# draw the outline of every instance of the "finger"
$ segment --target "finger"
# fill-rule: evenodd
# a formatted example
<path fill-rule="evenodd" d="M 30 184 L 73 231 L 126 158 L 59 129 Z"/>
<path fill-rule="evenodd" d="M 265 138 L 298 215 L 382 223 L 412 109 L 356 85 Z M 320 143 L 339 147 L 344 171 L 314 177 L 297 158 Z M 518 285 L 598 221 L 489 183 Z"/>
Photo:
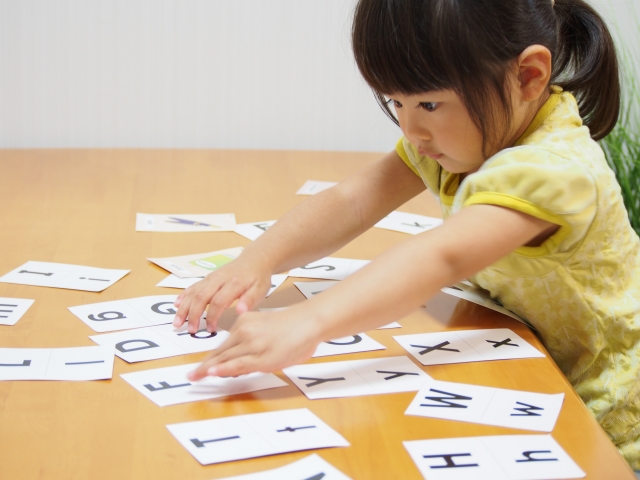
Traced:
<path fill-rule="evenodd" d="M 258 358 L 251 355 L 244 355 L 213 366 L 208 369 L 206 373 L 210 376 L 225 377 L 235 377 L 259 371 L 261 371 Z"/>
<path fill-rule="evenodd" d="M 247 312 L 254 308 L 255 305 L 265 298 L 266 293 L 263 289 L 253 286 L 250 288 L 241 295 L 236 306 L 236 311 L 239 315 Z"/>
<path fill-rule="evenodd" d="M 189 333 L 194 333 L 198 330 L 201 317 L 211 297 L 217 293 L 219 287 L 216 284 L 210 285 L 198 282 L 197 286 L 190 287 L 184 300 L 181 304 L 176 314 L 176 318 L 179 319 L 179 326 L 188 320 L 189 324 L 188 329 Z"/>
<path fill-rule="evenodd" d="M 194 370 L 187 374 L 188 379 L 196 381 L 208 376 L 208 370 L 221 362 L 226 361 L 239 353 L 238 348 L 237 350 L 238 343 L 234 341 L 233 336 L 232 336 L 223 343 L 223 345 L 213 352 Z M 235 343 L 228 345 L 230 341 Z"/>
<path fill-rule="evenodd" d="M 244 287 L 236 283 L 227 283 L 213 296 L 209 302 L 206 321 L 208 331 L 215 331 L 219 317 L 222 315 L 223 311 L 227 308 L 240 296 L 244 289 Z"/>
<path fill-rule="evenodd" d="M 184 290 L 184 291 L 180 293 L 174 302 L 174 305 L 176 308 L 179 307 L 182 301 L 186 294 L 186 290 Z"/>

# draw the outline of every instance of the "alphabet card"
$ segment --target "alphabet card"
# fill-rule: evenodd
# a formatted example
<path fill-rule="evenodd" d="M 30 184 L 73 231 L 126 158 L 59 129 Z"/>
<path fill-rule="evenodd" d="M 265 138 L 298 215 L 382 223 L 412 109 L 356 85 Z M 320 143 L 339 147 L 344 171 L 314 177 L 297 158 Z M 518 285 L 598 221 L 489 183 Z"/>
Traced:
<path fill-rule="evenodd" d="M 338 283 L 338 281 L 325 281 L 323 282 L 294 282 L 294 284 L 303 295 L 308 299 L 309 299 L 334 285 Z M 401 328 L 400 324 L 396 322 L 391 323 L 377 328 L 378 329 L 382 329 Z"/>
<path fill-rule="evenodd" d="M 15 325 L 31 306 L 35 300 L 30 299 L 16 298 L 0 297 L 0 325 Z"/>
<path fill-rule="evenodd" d="M 393 211 L 373 226 L 375 227 L 415 235 L 439 226 L 443 223 L 443 219 L 397 211 Z"/>
<path fill-rule="evenodd" d="M 154 214 L 136 213 L 136 231 L 175 232 L 200 232 L 223 231 L 232 231 L 236 224 L 235 217 L 233 213 L 219 214 Z"/>
<path fill-rule="evenodd" d="M 424 365 L 430 365 L 525 358 L 544 358 L 544 354 L 540 352 L 510 329 L 496 329 L 462 330 L 399 336 L 393 337 L 398 343 Z"/>
<path fill-rule="evenodd" d="M 157 284 L 158 287 L 172 288 L 185 289 L 203 279 L 197 277 L 181 278 L 173 274 L 171 274 Z M 267 297 L 287 279 L 288 275 L 286 274 L 277 274 L 271 276 L 271 287 L 265 296 Z"/>
<path fill-rule="evenodd" d="M 115 355 L 130 363 L 144 361 L 212 350 L 218 348 L 229 335 L 225 330 L 211 333 L 206 330 L 205 320 L 201 318 L 200 328 L 197 332 L 192 334 L 188 333 L 186 324 L 177 329 L 171 324 L 128 330 L 106 334 L 90 336 L 89 338 L 99 345 L 115 347 Z"/>
<path fill-rule="evenodd" d="M 235 416 L 199 421 L 167 425 L 169 430 L 183 447 L 204 465 L 303 450 L 343 446 L 349 446 L 348 442 L 309 410 L 305 408 Z"/>
<path fill-rule="evenodd" d="M 94 346 L 86 347 L 58 348 L 0 348 L 0 380 L 59 380 L 80 381 L 108 379 L 112 378 L 114 355 L 113 347 Z"/>
<path fill-rule="evenodd" d="M 150 296 L 90 304 L 72 307 L 68 307 L 70 311 L 96 332 L 105 332 L 164 324 L 172 322 L 176 312 L 173 303 L 178 295 L 160 295 L 158 296 Z"/>
<path fill-rule="evenodd" d="M 415 391 L 419 390 L 425 382 L 430 377 L 405 356 L 398 356 L 372 359 L 297 365 L 282 370 L 302 392 L 311 400 L 326 398 L 333 398 Z"/>
<path fill-rule="evenodd" d="M 296 195 L 314 195 L 322 191 L 337 185 L 337 182 L 318 181 L 312 180 L 307 180 L 303 185 L 296 193 Z"/>
<path fill-rule="evenodd" d="M 102 291 L 115 283 L 127 274 L 131 270 L 118 270 L 48 262 L 29 261 L 0 278 L 0 282 L 28 285 L 98 292 Z"/>
<path fill-rule="evenodd" d="M 425 479 L 432 480 L 465 480 L 473 478 L 475 480 L 540 480 L 584 478 L 586 475 L 556 441 L 551 435 L 499 435 L 407 441 L 402 442 Z"/>
<path fill-rule="evenodd" d="M 243 252 L 241 247 L 233 248 L 212 252 L 182 256 L 162 258 L 148 258 L 148 260 L 181 278 L 194 277 L 204 277 L 213 271 L 230 262 L 237 258 Z"/>
<path fill-rule="evenodd" d="M 423 384 L 404 414 L 461 421 L 512 428 L 549 432 L 553 430 L 563 402 L 564 394 L 546 394 L 512 390 L 450 382 L 443 382 L 430 378 Z"/>
<path fill-rule="evenodd" d="M 277 221 L 274 220 L 270 221 L 255 222 L 251 223 L 238 224 L 234 227 L 233 231 L 238 234 L 253 241 L 259 237 Z"/>
<path fill-rule="evenodd" d="M 312 356 L 314 358 L 326 356 L 364 352 L 386 349 L 387 348 L 364 333 L 343 337 L 329 341 L 321 342 Z"/>
<path fill-rule="evenodd" d="M 226 396 L 280 387 L 289 385 L 274 374 L 254 373 L 232 378 L 206 377 L 200 381 L 191 383 L 187 378 L 187 373 L 195 369 L 200 363 L 182 365 L 122 374 L 121 377 L 141 393 L 161 407 L 176 404 L 211 399 Z"/>
<path fill-rule="evenodd" d="M 298 461 L 282 467 L 266 471 L 231 477 L 227 477 L 221 480 L 300 480 L 304 479 L 309 480 L 352 480 L 316 454 L 313 454 Z"/>
<path fill-rule="evenodd" d="M 296 268 L 289 271 L 289 276 L 307 278 L 313 278 L 329 280 L 342 280 L 355 272 L 369 263 L 369 260 L 348 259 L 333 257 L 327 257 L 302 267 Z"/>

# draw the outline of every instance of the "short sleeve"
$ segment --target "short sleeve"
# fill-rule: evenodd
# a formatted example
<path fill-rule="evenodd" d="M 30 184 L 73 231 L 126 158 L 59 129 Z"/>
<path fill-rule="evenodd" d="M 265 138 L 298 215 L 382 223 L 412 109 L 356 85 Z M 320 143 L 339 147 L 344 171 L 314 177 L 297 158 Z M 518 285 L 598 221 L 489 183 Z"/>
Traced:
<path fill-rule="evenodd" d="M 524 146 L 507 149 L 490 159 L 476 172 L 466 177 L 460 186 L 455 196 L 453 208 L 454 212 L 472 204 L 484 204 L 495 205 L 513 209 L 558 225 L 560 229 L 539 247 L 521 247 L 515 252 L 529 256 L 540 256 L 552 252 L 568 252 L 583 238 L 592 223 L 596 213 L 597 193 L 596 183 L 587 169 L 577 161 L 572 161 L 551 152 L 531 146 Z"/>
<path fill-rule="evenodd" d="M 396 152 L 413 172 L 420 177 L 431 192 L 437 195 L 439 194 L 440 177 L 441 167 L 436 161 L 429 157 L 419 155 L 414 146 L 410 143 L 406 137 L 402 137 L 396 144 Z"/>
<path fill-rule="evenodd" d="M 403 144 L 404 136 L 397 141 L 396 147 L 396 151 L 400 157 L 409 168 L 418 176 L 420 176 L 419 172 L 417 171 L 415 167 L 411 162 Z"/>

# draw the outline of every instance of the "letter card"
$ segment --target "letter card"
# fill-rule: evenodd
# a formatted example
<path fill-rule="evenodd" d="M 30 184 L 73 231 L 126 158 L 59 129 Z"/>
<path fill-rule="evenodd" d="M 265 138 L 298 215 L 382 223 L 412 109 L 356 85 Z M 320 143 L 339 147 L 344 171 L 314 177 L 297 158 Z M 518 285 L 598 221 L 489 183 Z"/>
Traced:
<path fill-rule="evenodd" d="M 564 450 L 550 435 L 499 435 L 408 441 L 402 442 L 425 479 L 432 480 L 465 480 L 469 479 L 480 480 L 542 480 L 584 478 L 586 475 Z"/>
<path fill-rule="evenodd" d="M 314 358 L 326 356 L 372 351 L 385 349 L 387 348 L 364 333 L 363 333 L 340 338 L 325 342 L 321 342 L 312 356 Z"/>
<path fill-rule="evenodd" d="M 333 257 L 327 257 L 302 267 L 296 268 L 289 271 L 289 276 L 305 278 L 313 278 L 331 280 L 342 280 L 355 272 L 369 263 L 369 260 L 348 259 Z"/>
<path fill-rule="evenodd" d="M 371 359 L 297 365 L 282 370 L 309 399 L 333 398 L 414 391 L 419 390 L 425 382 L 430 377 L 405 356 Z"/>
<path fill-rule="evenodd" d="M 272 221 L 266 221 L 249 223 L 241 224 L 237 224 L 234 228 L 234 232 L 242 236 L 251 240 L 255 240 L 259 237 L 267 230 L 277 221 L 274 220 Z"/>
<path fill-rule="evenodd" d="M 526 358 L 544 358 L 544 354 L 539 351 L 511 330 L 502 328 L 497 329 L 464 330 L 397 336 L 392 337 L 423 365 L 429 365 Z"/>
<path fill-rule="evenodd" d="M 316 454 L 312 454 L 300 460 L 279 468 L 261 472 L 231 477 L 221 480 L 323 480 L 352 480 Z"/>
<path fill-rule="evenodd" d="M 439 226 L 443 223 L 443 219 L 397 211 L 393 211 L 373 226 L 375 227 L 415 235 Z"/>
<path fill-rule="evenodd" d="M 440 381 L 429 378 L 424 383 L 404 414 L 461 421 L 513 428 L 547 432 L 552 431 L 562 406 L 564 394 L 546 394 Z"/>
<path fill-rule="evenodd" d="M 167 425 L 169 430 L 183 447 L 204 465 L 257 457 L 281 453 L 329 447 L 350 446 L 345 439 L 310 411 L 305 408 L 235 416 L 199 421 Z"/>
<path fill-rule="evenodd" d="M 172 274 L 171 274 L 157 284 L 156 286 L 161 287 L 170 288 L 185 289 L 203 279 L 203 277 L 196 277 L 182 278 Z M 286 274 L 277 274 L 271 276 L 271 287 L 265 296 L 267 297 L 287 279 L 288 275 Z"/>
<path fill-rule="evenodd" d="M 242 247 L 238 247 L 212 252 L 182 256 L 161 258 L 149 258 L 147 259 L 181 278 L 196 277 L 204 277 L 213 271 L 229 263 L 238 257 L 242 251 Z"/>
<path fill-rule="evenodd" d="M 154 214 L 136 213 L 136 231 L 173 232 L 201 232 L 224 231 L 232 231 L 236 224 L 235 217 L 233 213 L 219 214 Z"/>
<path fill-rule="evenodd" d="M 207 377 L 197 382 L 190 382 L 187 378 L 187 373 L 195 369 L 200 363 L 182 365 L 122 374 L 120 376 L 137 390 L 159 406 L 165 406 L 203 400 L 244 393 L 286 386 L 285 382 L 273 374 L 253 373 L 232 378 Z"/>
<path fill-rule="evenodd" d="M 31 306 L 35 300 L 31 299 L 16 298 L 0 297 L 0 325 L 15 325 Z"/>
<path fill-rule="evenodd" d="M 101 292 L 125 276 L 131 270 L 117 270 L 58 263 L 30 261 L 0 277 L 0 282 L 67 289 Z"/>

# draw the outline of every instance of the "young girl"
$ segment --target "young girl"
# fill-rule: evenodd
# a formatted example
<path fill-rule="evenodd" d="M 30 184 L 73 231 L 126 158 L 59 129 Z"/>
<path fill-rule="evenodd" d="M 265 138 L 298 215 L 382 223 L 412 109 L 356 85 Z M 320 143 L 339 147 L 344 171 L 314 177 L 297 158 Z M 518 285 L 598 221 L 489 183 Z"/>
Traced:
<path fill-rule="evenodd" d="M 405 134 L 392 153 L 347 180 L 299 205 L 248 247 L 240 257 L 186 290 L 177 300 L 176 327 L 188 320 L 192 333 L 208 305 L 208 329 L 214 330 L 221 312 L 235 301 L 239 315 L 228 340 L 189 376 L 193 381 L 208 375 L 233 376 L 256 371 L 269 372 L 308 360 L 320 342 L 372 329 L 409 314 L 445 286 L 467 277 L 535 326 L 546 348 L 634 469 L 640 469 L 640 242 L 629 223 L 618 185 L 597 143 L 616 123 L 619 106 L 619 88 L 616 58 L 612 40 L 601 18 L 581 0 L 360 0 L 355 12 L 352 35 L 356 63 L 385 111 Z M 355 274 L 320 295 L 282 311 L 266 313 L 248 312 L 264 297 L 270 286 L 270 276 L 328 255 L 374 225 L 379 220 L 426 188 L 439 197 L 445 224 L 391 248 Z"/>

